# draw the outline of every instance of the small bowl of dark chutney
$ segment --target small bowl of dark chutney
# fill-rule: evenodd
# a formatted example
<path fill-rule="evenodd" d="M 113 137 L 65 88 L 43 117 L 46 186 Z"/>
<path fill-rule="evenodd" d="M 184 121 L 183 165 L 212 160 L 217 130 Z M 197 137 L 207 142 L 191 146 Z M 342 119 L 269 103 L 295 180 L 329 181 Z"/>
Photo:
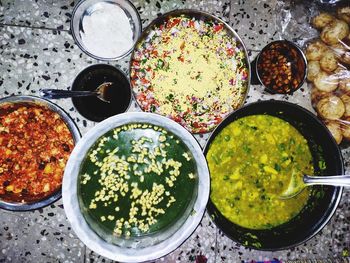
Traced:
<path fill-rule="evenodd" d="M 72 100 L 74 105 L 80 114 L 89 120 L 98 122 L 117 114 L 125 112 L 129 108 L 131 101 L 131 91 L 130 84 L 126 75 L 120 70 L 112 65 L 104 64 L 95 64 L 86 68 L 77 75 L 72 85 L 72 91 L 93 91 L 102 84 L 109 82 L 113 83 L 104 96 L 108 97 L 109 102 L 102 101 L 102 100 L 95 96 L 77 97 L 73 97 Z"/>

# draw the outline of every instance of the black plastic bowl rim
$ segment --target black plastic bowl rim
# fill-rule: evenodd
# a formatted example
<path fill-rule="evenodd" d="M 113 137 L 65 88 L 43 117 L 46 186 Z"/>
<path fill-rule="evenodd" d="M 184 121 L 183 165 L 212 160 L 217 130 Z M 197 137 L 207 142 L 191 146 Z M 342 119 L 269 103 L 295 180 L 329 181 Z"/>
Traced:
<path fill-rule="evenodd" d="M 343 187 L 323 186 L 313 186 L 312 192 L 306 205 L 297 216 L 285 223 L 267 230 L 254 230 L 242 227 L 233 223 L 224 217 L 209 198 L 207 209 L 210 216 L 217 226 L 231 239 L 247 247 L 259 250 L 275 251 L 287 249 L 300 245 L 313 237 L 322 230 L 332 217 L 340 201 L 343 189 Z M 283 101 L 268 100 L 248 104 L 227 116 L 217 128 L 215 129 L 205 145 L 204 154 L 206 155 L 214 138 L 229 124 L 238 119 L 247 116 L 265 114 L 278 117 L 288 122 L 292 125 L 307 139 L 310 150 L 313 156 L 315 169 L 320 157 L 324 158 L 327 168 L 320 174 L 331 175 L 344 174 L 344 170 L 343 159 L 339 148 L 329 131 L 319 119 L 312 113 L 298 105 Z"/>

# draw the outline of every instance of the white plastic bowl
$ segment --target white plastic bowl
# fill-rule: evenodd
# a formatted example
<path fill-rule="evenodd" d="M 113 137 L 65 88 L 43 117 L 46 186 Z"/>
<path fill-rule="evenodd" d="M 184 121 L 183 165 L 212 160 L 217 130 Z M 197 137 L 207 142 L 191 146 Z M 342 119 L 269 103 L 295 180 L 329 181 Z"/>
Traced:
<path fill-rule="evenodd" d="M 195 230 L 203 217 L 209 197 L 210 183 L 210 178 L 207 163 L 201 148 L 196 140 L 187 130 L 177 123 L 165 117 L 156 114 L 148 113 L 134 112 L 120 114 L 109 118 L 98 124 L 86 134 L 81 139 L 74 149 L 68 161 L 65 171 L 62 189 L 63 202 L 66 215 L 71 224 L 73 229 L 82 242 L 92 250 L 105 257 L 122 262 L 140 262 L 153 260 L 164 256 L 171 252 L 181 245 Z M 156 125 L 164 128 L 181 138 L 191 152 L 195 160 L 198 176 L 197 193 L 194 197 L 192 211 L 186 218 L 181 218 L 172 224 L 176 229 L 171 229 L 172 233 L 170 236 L 162 231 L 142 242 L 142 246 L 128 242 L 126 246 L 110 244 L 93 231 L 85 219 L 80 209 L 78 195 L 78 177 L 81 164 L 90 148 L 96 141 L 101 136 L 112 129 L 118 126 L 124 125 L 130 123 L 146 123 Z"/>

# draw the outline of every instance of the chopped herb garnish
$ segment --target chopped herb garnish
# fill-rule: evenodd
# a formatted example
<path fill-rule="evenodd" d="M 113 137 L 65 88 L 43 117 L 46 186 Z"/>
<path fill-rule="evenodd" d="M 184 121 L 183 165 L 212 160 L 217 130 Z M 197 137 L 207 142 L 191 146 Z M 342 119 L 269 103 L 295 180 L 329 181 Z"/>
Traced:
<path fill-rule="evenodd" d="M 155 105 L 151 105 L 150 108 L 151 113 L 152 112 L 156 112 L 157 107 Z"/>
<path fill-rule="evenodd" d="M 319 161 L 319 166 L 320 170 L 325 170 L 326 169 L 326 165 L 325 161 L 321 160 L 323 161 Z"/>
<path fill-rule="evenodd" d="M 285 151 L 286 149 L 286 145 L 283 143 L 281 143 L 277 145 L 278 149 L 281 151 Z"/>
<path fill-rule="evenodd" d="M 243 149 L 247 154 L 251 153 L 251 148 L 246 144 L 243 145 Z"/>
<path fill-rule="evenodd" d="M 275 163 L 274 168 L 276 171 L 280 172 L 281 170 L 281 166 L 279 164 Z"/>
<path fill-rule="evenodd" d="M 171 93 L 167 95 L 166 98 L 168 100 L 171 102 L 175 101 L 174 100 L 174 95 Z"/>
<path fill-rule="evenodd" d="M 157 65 L 157 69 L 163 69 L 164 65 L 164 61 L 160 59 L 158 59 Z"/>
<path fill-rule="evenodd" d="M 212 157 L 215 163 L 218 165 L 220 164 L 220 162 L 217 156 L 215 155 L 212 156 Z"/>
<path fill-rule="evenodd" d="M 289 143 L 291 145 L 295 145 L 295 141 L 294 138 L 290 138 Z"/>

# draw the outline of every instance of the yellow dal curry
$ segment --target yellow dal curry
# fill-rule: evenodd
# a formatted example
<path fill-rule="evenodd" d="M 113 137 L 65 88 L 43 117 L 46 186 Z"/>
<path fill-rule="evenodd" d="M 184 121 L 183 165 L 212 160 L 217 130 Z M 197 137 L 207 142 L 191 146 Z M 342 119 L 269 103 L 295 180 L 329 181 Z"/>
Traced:
<path fill-rule="evenodd" d="M 211 177 L 211 200 L 223 215 L 232 222 L 246 228 L 255 229 L 267 229 L 285 223 L 297 215 L 306 204 L 309 194 L 309 190 L 305 189 L 302 193 L 290 199 L 283 200 L 278 197 L 288 186 L 293 171 L 302 174 L 313 174 L 312 156 L 305 138 L 292 126 L 287 122 L 276 117 L 265 115 L 253 115 L 236 120 L 224 128 L 216 137 L 211 144 L 207 156 Z"/>

